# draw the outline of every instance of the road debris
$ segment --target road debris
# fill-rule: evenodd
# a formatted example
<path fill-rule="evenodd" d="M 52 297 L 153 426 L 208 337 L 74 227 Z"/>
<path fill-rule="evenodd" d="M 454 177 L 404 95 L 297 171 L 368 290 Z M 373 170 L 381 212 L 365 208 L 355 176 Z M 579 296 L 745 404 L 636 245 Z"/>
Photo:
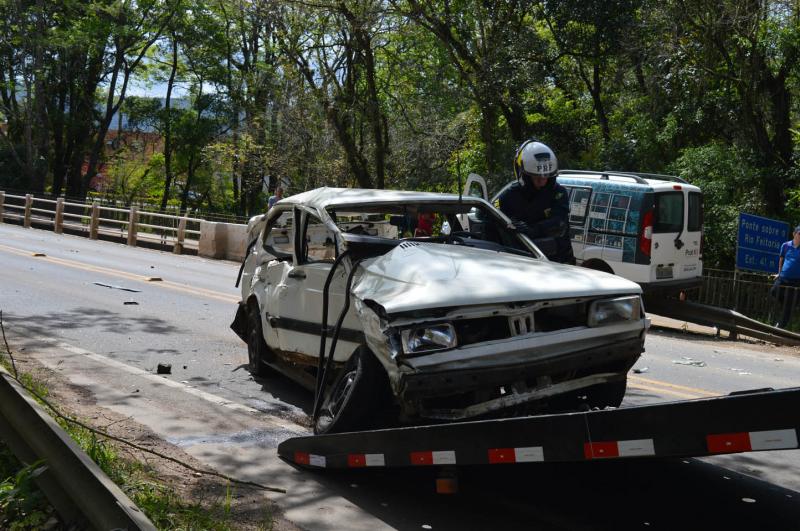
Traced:
<path fill-rule="evenodd" d="M 698 360 L 692 360 L 694 359 L 684 357 L 684 359 L 680 360 L 672 360 L 672 363 L 681 365 L 701 367 L 705 367 L 708 365 L 704 361 Z"/>
<path fill-rule="evenodd" d="M 638 374 L 640 374 L 648 372 L 649 368 L 647 367 L 643 367 L 641 368 L 635 368 L 633 369 L 633 373 Z"/>
<path fill-rule="evenodd" d="M 147 281 L 152 282 L 160 282 L 164 280 L 160 277 L 149 277 L 148 276 Z"/>
<path fill-rule="evenodd" d="M 39 252 L 35 252 L 31 254 L 33 255 L 31 256 L 36 257 L 46 257 L 46 254 L 44 253 Z"/>
<path fill-rule="evenodd" d="M 135 301 L 131 300 L 127 301 L 124 301 L 123 305 L 138 305 L 139 303 Z"/>
<path fill-rule="evenodd" d="M 159 363 L 157 366 L 157 374 L 171 374 L 171 364 L 165 363 Z"/>
<path fill-rule="evenodd" d="M 125 291 L 130 292 L 138 293 L 142 291 L 133 288 L 129 288 L 122 286 L 113 285 L 100 282 L 93 282 L 93 284 L 98 286 Z"/>

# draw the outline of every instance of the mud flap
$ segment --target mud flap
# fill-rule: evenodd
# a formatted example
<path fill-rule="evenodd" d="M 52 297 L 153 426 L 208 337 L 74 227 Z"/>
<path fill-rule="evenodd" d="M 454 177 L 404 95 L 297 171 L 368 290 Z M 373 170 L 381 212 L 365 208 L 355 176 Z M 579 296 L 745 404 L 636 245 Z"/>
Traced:
<path fill-rule="evenodd" d="M 247 343 L 247 326 L 248 312 L 247 305 L 241 301 L 238 304 L 238 308 L 234 320 L 229 327 L 236 333 L 236 335 Z"/>

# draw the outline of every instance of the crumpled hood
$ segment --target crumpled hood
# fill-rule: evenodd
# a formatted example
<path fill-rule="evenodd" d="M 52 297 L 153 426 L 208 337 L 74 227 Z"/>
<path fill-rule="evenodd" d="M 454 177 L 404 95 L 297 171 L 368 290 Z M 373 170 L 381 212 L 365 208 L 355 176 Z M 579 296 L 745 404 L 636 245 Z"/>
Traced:
<path fill-rule="evenodd" d="M 570 266 L 504 253 L 461 246 L 418 242 L 404 242 L 386 254 L 362 263 L 362 272 L 356 276 L 352 291 L 359 299 L 371 299 L 383 306 L 388 314 L 405 311 L 446 307 L 504 303 L 519 301 L 548 300 L 609 294 L 642 293 L 638 285 L 621 277 L 580 267 Z"/>

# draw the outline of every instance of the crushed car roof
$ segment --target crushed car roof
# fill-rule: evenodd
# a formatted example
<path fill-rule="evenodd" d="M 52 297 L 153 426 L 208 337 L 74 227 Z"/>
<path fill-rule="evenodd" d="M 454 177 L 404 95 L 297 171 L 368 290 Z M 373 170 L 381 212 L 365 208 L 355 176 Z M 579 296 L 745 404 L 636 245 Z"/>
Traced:
<path fill-rule="evenodd" d="M 281 205 L 290 204 L 299 204 L 306 205 L 320 209 L 325 209 L 331 206 L 377 203 L 406 202 L 433 202 L 437 201 L 452 202 L 459 202 L 459 196 L 455 194 L 448 194 L 429 192 L 405 191 L 373 189 L 334 188 L 322 187 L 285 198 L 277 203 Z M 463 196 L 460 201 L 474 203 L 484 203 L 483 199 L 469 196 Z"/>

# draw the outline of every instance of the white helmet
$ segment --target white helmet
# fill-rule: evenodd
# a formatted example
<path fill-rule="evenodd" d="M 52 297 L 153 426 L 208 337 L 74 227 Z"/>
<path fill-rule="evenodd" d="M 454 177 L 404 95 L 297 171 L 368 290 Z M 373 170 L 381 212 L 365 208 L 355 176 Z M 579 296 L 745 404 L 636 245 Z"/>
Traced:
<path fill-rule="evenodd" d="M 517 151 L 514 161 L 514 168 L 515 176 L 524 186 L 528 179 L 534 176 L 542 176 L 550 178 L 556 176 L 558 169 L 558 164 L 557 159 L 554 153 L 547 145 L 535 140 L 528 140 L 521 145 Z"/>

